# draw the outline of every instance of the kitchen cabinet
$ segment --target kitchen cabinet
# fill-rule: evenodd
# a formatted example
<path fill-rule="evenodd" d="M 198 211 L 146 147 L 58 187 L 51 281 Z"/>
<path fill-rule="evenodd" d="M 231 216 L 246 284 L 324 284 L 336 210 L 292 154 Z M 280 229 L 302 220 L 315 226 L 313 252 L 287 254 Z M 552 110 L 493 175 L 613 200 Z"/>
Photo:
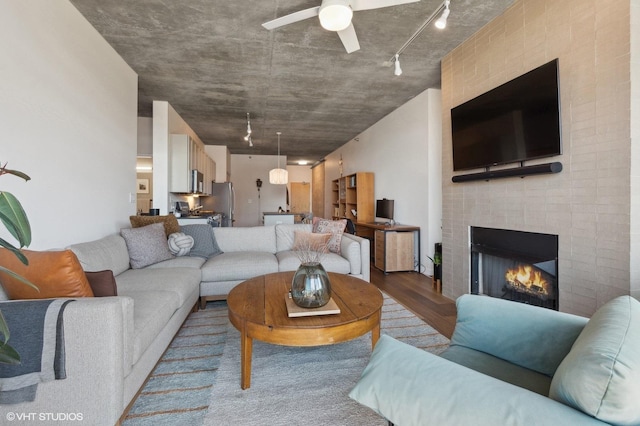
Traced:
<path fill-rule="evenodd" d="M 203 194 L 210 195 L 211 191 L 211 183 L 215 175 L 215 163 L 206 153 L 203 146 L 187 134 L 172 134 L 170 138 L 170 156 L 169 160 L 170 166 L 170 177 L 169 192 L 178 193 L 190 193 L 191 170 L 195 169 L 202 173 L 204 185 Z"/>

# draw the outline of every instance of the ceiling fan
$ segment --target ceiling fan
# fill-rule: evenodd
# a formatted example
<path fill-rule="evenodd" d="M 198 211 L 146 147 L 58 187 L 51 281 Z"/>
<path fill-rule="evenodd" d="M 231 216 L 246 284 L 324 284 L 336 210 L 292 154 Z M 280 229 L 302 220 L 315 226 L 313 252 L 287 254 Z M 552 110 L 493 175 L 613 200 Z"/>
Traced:
<path fill-rule="evenodd" d="M 292 13 L 262 24 L 263 27 L 270 30 L 296 22 L 318 16 L 322 27 L 328 30 L 337 32 L 347 52 L 351 53 L 360 49 L 360 45 L 351 20 L 354 11 L 368 10 L 381 8 L 416 2 L 420 0 L 322 0 L 322 5 Z"/>

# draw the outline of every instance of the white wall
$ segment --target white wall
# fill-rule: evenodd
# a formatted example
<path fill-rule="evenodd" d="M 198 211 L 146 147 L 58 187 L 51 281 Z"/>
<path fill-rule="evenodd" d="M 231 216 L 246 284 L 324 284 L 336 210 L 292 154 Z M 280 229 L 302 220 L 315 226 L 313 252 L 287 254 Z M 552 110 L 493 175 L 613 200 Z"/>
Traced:
<path fill-rule="evenodd" d="M 137 76 L 131 69 L 68 1 L 3 1 L 0 16 L 0 121 L 2 128 L 0 140 L 0 161 L 29 174 L 32 180 L 27 183 L 12 176 L 0 176 L 0 189 L 11 192 L 20 199 L 31 222 L 33 237 L 31 249 L 59 248 L 77 242 L 100 238 L 129 225 L 128 216 L 135 214 L 137 131 Z"/>
<path fill-rule="evenodd" d="M 441 241 L 441 215 L 442 211 L 441 196 L 441 113 L 440 90 L 428 89 L 403 105 L 363 132 L 356 138 L 326 157 L 326 188 L 330 188 L 330 181 L 340 176 L 338 161 L 342 155 L 343 167 L 343 175 L 359 172 L 374 172 L 375 199 L 387 198 L 394 199 L 395 219 L 397 223 L 417 226 L 421 228 L 421 255 L 422 272 L 432 274 L 432 265 L 427 256 L 432 256 L 434 244 Z M 325 216 L 331 216 L 331 191 L 327 191 L 325 203 Z"/>
<path fill-rule="evenodd" d="M 262 224 L 262 213 L 278 211 L 278 207 L 286 208 L 286 185 L 273 185 L 269 183 L 269 171 L 277 166 L 277 156 L 265 155 L 247 155 L 231 154 L 231 167 L 233 171 L 231 178 L 235 193 L 235 203 L 234 226 L 256 226 Z M 259 177 L 262 181 L 261 191 L 257 191 L 256 181 Z M 286 156 L 280 156 L 280 164 L 286 164 Z"/>

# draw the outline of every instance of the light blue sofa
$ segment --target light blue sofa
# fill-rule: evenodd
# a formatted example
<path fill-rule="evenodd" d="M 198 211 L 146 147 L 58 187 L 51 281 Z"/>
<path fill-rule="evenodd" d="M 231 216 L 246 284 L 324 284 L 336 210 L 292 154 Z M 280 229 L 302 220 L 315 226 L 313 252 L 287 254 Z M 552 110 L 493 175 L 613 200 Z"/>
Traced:
<path fill-rule="evenodd" d="M 457 300 L 458 318 L 450 346 L 440 357 L 382 335 L 360 380 L 351 392 L 350 397 L 376 411 L 391 423 L 399 426 L 422 425 L 601 425 L 640 425 L 640 302 L 628 296 L 619 297 L 604 305 L 589 319 L 490 297 L 466 295 Z"/>

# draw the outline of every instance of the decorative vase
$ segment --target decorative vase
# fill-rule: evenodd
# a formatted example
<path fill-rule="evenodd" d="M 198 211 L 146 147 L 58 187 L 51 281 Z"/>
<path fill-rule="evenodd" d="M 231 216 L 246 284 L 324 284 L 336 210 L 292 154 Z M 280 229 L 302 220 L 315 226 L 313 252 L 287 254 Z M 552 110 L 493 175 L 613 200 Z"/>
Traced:
<path fill-rule="evenodd" d="M 293 277 L 291 288 L 291 295 L 295 304 L 304 308 L 315 308 L 323 306 L 327 304 L 331 297 L 331 287 L 328 275 L 320 262 L 310 262 L 308 263 L 302 263 L 298 268 Z"/>

